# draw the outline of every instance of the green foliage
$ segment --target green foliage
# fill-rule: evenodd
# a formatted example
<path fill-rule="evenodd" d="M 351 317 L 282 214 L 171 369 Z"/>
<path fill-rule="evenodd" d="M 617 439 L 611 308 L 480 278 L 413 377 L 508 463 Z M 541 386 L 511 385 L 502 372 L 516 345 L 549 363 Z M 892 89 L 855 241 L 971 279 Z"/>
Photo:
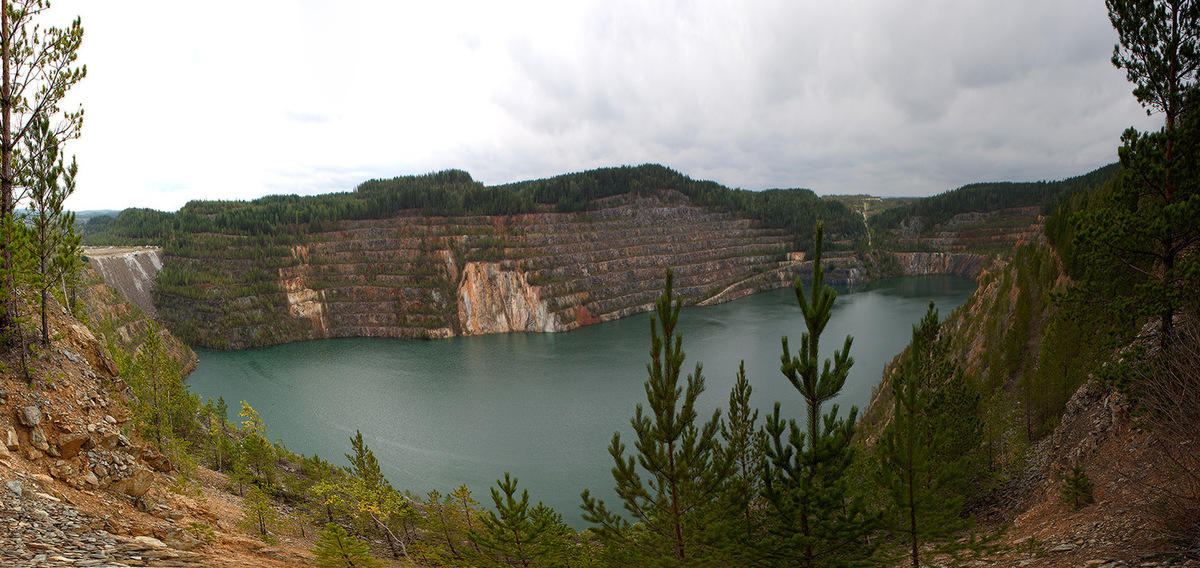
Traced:
<path fill-rule="evenodd" d="M 1094 501 L 1092 484 L 1083 468 L 1079 465 L 1073 465 L 1070 473 L 1065 476 L 1060 487 L 1060 500 L 1074 510 L 1081 509 Z"/>
<path fill-rule="evenodd" d="M 403 533 L 407 535 L 409 519 L 415 514 L 409 498 L 392 488 L 379 469 L 373 453 L 362 439 L 361 433 L 357 432 L 356 437 L 351 439 L 355 454 L 346 456 L 354 464 L 349 471 L 350 475 L 333 476 L 313 486 L 312 493 L 331 513 L 334 509 L 347 511 L 355 525 L 361 529 L 383 535 L 395 558 L 408 557 L 407 539 L 397 535 L 397 528 L 406 527 Z"/>
<path fill-rule="evenodd" d="M 28 216 L 25 226 L 30 238 L 23 240 L 30 247 L 29 255 L 32 259 L 31 285 L 37 292 L 40 304 L 41 338 L 43 345 L 50 342 L 47 311 L 51 290 L 61 284 L 65 294 L 68 280 L 74 285 L 81 269 L 79 239 L 74 230 L 74 214 L 64 210 L 64 200 L 74 192 L 78 168 L 74 158 L 68 167 L 59 153 L 60 142 L 44 116 L 34 122 L 32 131 L 26 139 L 26 152 L 30 157 L 30 167 L 21 183 L 29 197 Z"/>
<path fill-rule="evenodd" d="M 866 537 L 874 529 L 875 517 L 866 511 L 863 497 L 852 494 L 848 472 L 854 460 L 855 450 L 851 444 L 858 409 L 852 408 L 847 418 L 839 418 L 836 404 L 822 417 L 821 405 L 838 395 L 854 360 L 848 354 L 853 339 L 848 336 L 841 351 L 835 351 L 832 363 L 828 360 L 819 368 L 819 340 L 831 316 L 836 293 L 824 284 L 824 273 L 821 261 L 823 230 L 819 223 L 815 233 L 814 273 L 811 299 L 805 297 L 802 283 L 798 278 L 795 284 L 796 295 L 807 330 L 802 336 L 799 354 L 793 357 L 784 336 L 781 370 L 806 401 L 808 430 L 803 432 L 793 419 L 781 419 L 779 402 L 767 419 L 765 428 L 770 440 L 766 453 L 763 494 L 767 502 L 767 534 L 760 547 L 767 563 L 810 567 L 851 565 L 864 560 L 872 553 Z"/>
<path fill-rule="evenodd" d="M 954 417 L 949 415 L 950 408 L 936 408 L 934 398 L 947 376 L 946 371 L 953 372 L 947 360 L 929 357 L 938 354 L 939 315 L 931 302 L 926 316 L 914 327 L 909 356 L 900 375 L 892 378 L 893 418 L 877 445 L 880 466 L 876 480 L 888 491 L 890 503 L 882 522 L 889 532 L 902 538 L 908 546 L 913 568 L 919 567 L 921 554 L 926 544 L 947 541 L 970 524 L 961 515 L 965 497 L 959 490 L 966 475 L 965 461 L 973 448 L 964 453 L 951 442 L 952 431 L 944 421 Z M 951 547 L 939 546 L 925 554 L 944 552 Z"/>
<path fill-rule="evenodd" d="M 1194 247 L 1200 240 L 1200 4 L 1179 0 L 1107 0 L 1109 17 L 1120 38 L 1111 60 L 1136 86 L 1133 93 L 1148 112 L 1162 112 L 1166 120 L 1158 132 L 1139 132 L 1131 127 L 1124 134 L 1119 152 L 1123 172 L 1111 190 L 1074 218 L 1076 254 L 1080 259 L 1082 279 L 1072 292 L 1076 300 L 1105 300 L 1111 313 L 1138 321 L 1155 316 L 1160 347 L 1166 350 L 1179 311 L 1196 305 L 1194 290 L 1200 285 L 1200 265 Z M 1121 287 L 1111 286 L 1114 281 L 1126 284 Z"/>
<path fill-rule="evenodd" d="M 1075 194 L 1090 191 L 1115 175 L 1119 168 L 1118 164 L 1111 164 L 1087 174 L 1056 182 L 1000 183 L 982 183 L 969 185 L 931 197 L 918 200 L 906 205 L 885 210 L 870 219 L 871 227 L 876 230 L 886 230 L 895 229 L 908 220 L 917 217 L 922 218 L 925 229 L 930 229 L 961 213 L 995 211 L 1008 208 L 1038 206 L 1043 214 L 1047 214 Z"/>
<path fill-rule="evenodd" d="M 378 561 L 372 557 L 366 544 L 349 535 L 343 527 L 334 523 L 327 523 L 321 532 L 312 550 L 317 566 L 324 568 L 343 568 L 370 567 L 379 565 Z"/>
<path fill-rule="evenodd" d="M 495 559 L 488 564 L 503 566 L 507 565 L 526 566 L 550 566 L 549 552 L 546 539 L 552 535 L 548 532 L 552 518 L 545 514 L 535 514 L 530 508 L 528 490 L 522 490 L 520 499 L 515 498 L 517 479 L 513 478 L 506 472 L 503 480 L 497 480 L 498 488 L 492 488 L 491 493 L 496 511 L 490 511 L 482 517 L 483 531 L 470 534 L 471 541 L 481 549 L 485 558 Z"/>
<path fill-rule="evenodd" d="M 354 454 L 344 454 L 351 465 L 350 473 L 361 480 L 369 487 L 379 489 L 391 489 L 379 466 L 378 461 L 374 454 L 364 442 L 360 431 L 356 430 L 356 436 L 350 440 Z"/>
<path fill-rule="evenodd" d="M 60 162 L 46 152 L 51 146 L 56 155 L 65 142 L 78 137 L 84 110 L 63 110 L 60 105 L 70 89 L 86 76 L 86 66 L 76 66 L 77 52 L 82 42 L 83 30 L 78 17 L 65 27 L 49 26 L 40 21 L 51 4 L 46 0 L 13 0 L 4 3 L 4 28 L 0 32 L 4 47 L 1 54 L 4 92 L 0 92 L 0 122 L 7 131 L 0 139 L 0 222 L 4 225 L 0 231 L 0 279 L 0 326 L 11 332 L 19 323 L 18 303 L 14 299 L 20 278 L 28 268 L 17 261 L 13 234 L 19 220 L 16 215 L 16 207 L 33 193 L 41 193 L 43 199 L 49 196 L 47 182 L 52 179 L 57 187 Z M 35 274 L 46 275 L 46 270 Z"/>
<path fill-rule="evenodd" d="M 591 497 L 588 490 L 582 492 L 584 519 L 597 525 L 596 530 L 607 546 L 628 547 L 640 562 L 674 566 L 717 563 L 716 539 L 724 518 L 717 506 L 731 470 L 731 461 L 716 439 L 721 411 L 715 411 L 709 421 L 697 428 L 696 398 L 705 390 L 701 364 L 686 379 L 686 387 L 680 384 L 680 374 L 685 355 L 682 349 L 682 336 L 674 332 L 680 308 L 673 295 L 673 274 L 668 270 L 664 292 L 657 302 L 655 315 L 651 317 L 651 362 L 647 367 L 649 377 L 645 384 L 650 413 L 639 403 L 631 423 L 636 436 L 637 457 L 626 455 L 619 431 L 614 434 L 609 450 L 615 462 L 616 493 L 622 500 L 627 512 L 642 529 L 637 529 L 624 518 L 609 510 L 603 501 Z M 648 474 L 648 483 L 643 482 L 641 470 Z"/>
<path fill-rule="evenodd" d="M 262 541 L 269 543 L 277 542 L 277 538 L 274 534 L 279 524 L 279 514 L 273 507 L 269 496 L 262 488 L 254 487 L 243 500 L 242 516 L 238 526 L 257 534 Z"/>
<path fill-rule="evenodd" d="M 724 444 L 732 459 L 732 470 L 727 488 L 726 507 L 732 511 L 738 511 L 743 523 L 729 523 L 730 539 L 745 545 L 753 538 L 761 524 L 761 513 L 752 500 L 761 492 L 764 461 L 764 452 L 767 442 L 766 433 L 757 425 L 759 410 L 750 406 L 750 397 L 753 390 L 745 374 L 744 361 L 739 366 L 736 380 L 729 397 L 729 409 L 726 417 L 721 424 L 721 434 Z"/>
<path fill-rule="evenodd" d="M 198 431 L 194 416 L 200 406 L 199 397 L 189 391 L 183 382 L 183 375 L 178 363 L 166 350 L 159 330 L 150 329 L 145 336 L 135 356 L 122 367 L 122 375 L 136 397 L 130 404 L 130 409 L 136 428 L 146 437 L 162 448 L 169 441 L 175 439 L 190 439 Z"/>

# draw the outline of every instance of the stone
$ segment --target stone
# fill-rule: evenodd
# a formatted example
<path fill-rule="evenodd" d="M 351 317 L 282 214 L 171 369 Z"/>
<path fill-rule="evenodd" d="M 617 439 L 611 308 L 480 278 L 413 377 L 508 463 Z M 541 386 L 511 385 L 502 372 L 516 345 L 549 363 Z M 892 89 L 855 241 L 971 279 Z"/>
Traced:
<path fill-rule="evenodd" d="M 161 453 L 151 448 L 146 448 L 142 454 L 142 460 L 153 469 L 161 472 L 168 473 L 172 471 L 173 467 L 169 459 Z"/>
<path fill-rule="evenodd" d="M 80 433 L 73 433 L 59 438 L 58 450 L 64 459 L 74 458 L 82 451 L 89 449 L 93 444 L 91 438 L 84 434 Z"/>
<path fill-rule="evenodd" d="M 140 498 L 147 493 L 152 486 L 154 481 L 154 475 L 148 470 L 143 469 L 136 472 L 133 476 L 116 481 L 109 487 L 112 491 L 125 494 L 135 498 Z"/>
<path fill-rule="evenodd" d="M 9 427 L 6 432 L 6 446 L 8 450 L 13 451 L 19 451 L 19 440 L 15 431 L 13 428 Z"/>
<path fill-rule="evenodd" d="M 1048 549 L 1049 552 L 1068 552 L 1074 550 L 1075 545 L 1068 543 L 1064 543 Z"/>
<path fill-rule="evenodd" d="M 32 427 L 37 426 L 41 423 L 43 416 L 41 410 L 36 406 L 31 405 L 23 407 L 19 412 L 18 416 L 20 423 L 26 427 Z"/>
<path fill-rule="evenodd" d="M 19 497 L 22 495 L 22 483 L 19 481 L 10 481 L 5 484 L 9 491 Z"/>
<path fill-rule="evenodd" d="M 89 472 L 81 477 L 81 481 L 85 484 L 89 486 L 94 488 L 99 486 L 99 480 L 94 473 Z"/>
<path fill-rule="evenodd" d="M 99 446 L 108 449 L 115 449 L 118 445 L 122 437 L 119 433 L 113 432 L 106 432 L 101 437 L 99 444 Z"/>
<path fill-rule="evenodd" d="M 137 543 L 142 544 L 150 548 L 157 549 L 166 548 L 167 546 L 162 541 L 150 536 L 137 536 L 132 539 Z"/>
<path fill-rule="evenodd" d="M 34 426 L 30 431 L 30 444 L 42 452 L 47 452 L 49 449 L 49 445 L 44 430 L 39 426 Z"/>
<path fill-rule="evenodd" d="M 186 551 L 191 551 L 203 545 L 203 541 L 193 536 L 186 531 L 178 528 L 173 528 L 162 535 L 162 540 L 164 544 L 174 549 Z"/>
<path fill-rule="evenodd" d="M 57 460 L 55 464 L 49 469 L 52 476 L 58 479 L 66 479 L 72 476 L 74 472 L 74 468 L 68 463 L 62 460 Z"/>

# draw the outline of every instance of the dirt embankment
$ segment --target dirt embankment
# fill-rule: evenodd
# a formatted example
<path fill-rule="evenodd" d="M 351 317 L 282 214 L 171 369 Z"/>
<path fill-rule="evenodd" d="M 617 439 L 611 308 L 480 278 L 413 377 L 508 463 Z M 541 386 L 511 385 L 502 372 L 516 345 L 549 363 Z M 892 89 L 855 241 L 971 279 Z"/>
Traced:
<path fill-rule="evenodd" d="M 267 546 L 243 533 L 236 525 L 241 513 L 240 499 L 224 490 L 229 485 L 223 476 L 200 468 L 185 485 L 174 463 L 153 446 L 136 436 L 126 404 L 134 396 L 120 375 L 107 346 L 121 343 L 120 338 L 96 334 L 56 304 L 52 305 L 50 325 L 54 343 L 29 355 L 29 381 L 21 370 L 19 351 L 5 346 L 0 353 L 0 443 L 0 567 L 59 566 L 199 566 L 281 568 L 309 564 L 311 541 L 288 534 L 278 546 Z M 113 318 L 103 327 L 109 335 L 135 322 L 150 325 L 142 318 Z M 119 299 L 103 306 L 86 308 L 90 314 L 116 313 Z M 137 308 L 124 304 L 126 314 L 142 314 Z M 77 301 L 95 296 L 86 290 Z"/>

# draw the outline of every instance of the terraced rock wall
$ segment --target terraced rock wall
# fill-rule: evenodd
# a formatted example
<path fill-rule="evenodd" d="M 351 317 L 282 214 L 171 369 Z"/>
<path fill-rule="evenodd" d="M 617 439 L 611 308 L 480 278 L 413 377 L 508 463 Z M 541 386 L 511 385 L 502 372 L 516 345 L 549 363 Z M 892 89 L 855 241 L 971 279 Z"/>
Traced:
<path fill-rule="evenodd" d="M 387 220 L 344 222 L 340 230 L 309 235 L 304 243 L 287 247 L 257 247 L 249 236 L 205 235 L 220 243 L 219 254 L 169 254 L 164 260 L 168 281 L 190 283 L 154 293 L 160 316 L 187 342 L 208 347 L 240 348 L 327 337 L 433 338 L 516 331 L 558 332 L 647 311 L 662 290 L 666 268 L 675 269 L 677 294 L 687 304 L 714 303 L 791 283 L 799 264 L 786 259 L 793 240 L 781 231 L 758 228 L 752 221 L 691 206 L 683 195 L 664 191 L 655 197 L 619 196 L 605 200 L 603 208 L 585 213 L 546 213 L 508 216 L 432 217 L 410 212 Z"/>

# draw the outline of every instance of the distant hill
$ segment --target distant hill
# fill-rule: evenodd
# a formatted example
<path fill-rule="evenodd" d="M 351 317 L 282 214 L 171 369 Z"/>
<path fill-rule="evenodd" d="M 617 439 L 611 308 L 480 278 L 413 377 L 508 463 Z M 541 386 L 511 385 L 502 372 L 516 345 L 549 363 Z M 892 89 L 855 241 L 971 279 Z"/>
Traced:
<path fill-rule="evenodd" d="M 1037 207 L 1044 216 L 1076 193 L 1095 188 L 1114 177 L 1121 167 L 1114 163 L 1085 174 L 1059 181 L 974 183 L 934 196 L 917 200 L 907 205 L 886 210 L 873 217 L 871 223 L 873 229 L 897 229 L 906 221 L 919 217 L 926 228 L 944 223 L 956 215 L 964 213 L 983 213 L 1019 207 Z"/>
<path fill-rule="evenodd" d="M 509 215 L 529 213 L 579 213 L 600 209 L 602 199 L 622 195 L 648 196 L 662 190 L 673 190 L 686 196 L 693 205 L 734 213 L 760 222 L 765 228 L 783 229 L 795 237 L 800 248 L 807 246 L 815 220 L 823 220 L 827 231 L 851 239 L 866 234 L 860 218 L 840 203 L 820 199 L 812 191 L 803 189 L 756 191 L 732 189 L 710 181 L 697 181 L 662 165 L 648 165 L 605 168 L 489 187 L 473 180 L 466 171 L 450 170 L 423 175 L 367 180 L 353 191 L 312 196 L 276 195 L 249 201 L 191 201 L 174 214 L 147 209 L 127 209 L 114 216 L 95 216 L 83 227 L 84 243 L 95 245 L 161 244 L 181 234 L 210 233 L 271 236 L 277 245 L 301 241 L 300 235 L 331 230 L 348 221 L 388 219 L 405 210 L 440 216 L 483 215 Z"/>

